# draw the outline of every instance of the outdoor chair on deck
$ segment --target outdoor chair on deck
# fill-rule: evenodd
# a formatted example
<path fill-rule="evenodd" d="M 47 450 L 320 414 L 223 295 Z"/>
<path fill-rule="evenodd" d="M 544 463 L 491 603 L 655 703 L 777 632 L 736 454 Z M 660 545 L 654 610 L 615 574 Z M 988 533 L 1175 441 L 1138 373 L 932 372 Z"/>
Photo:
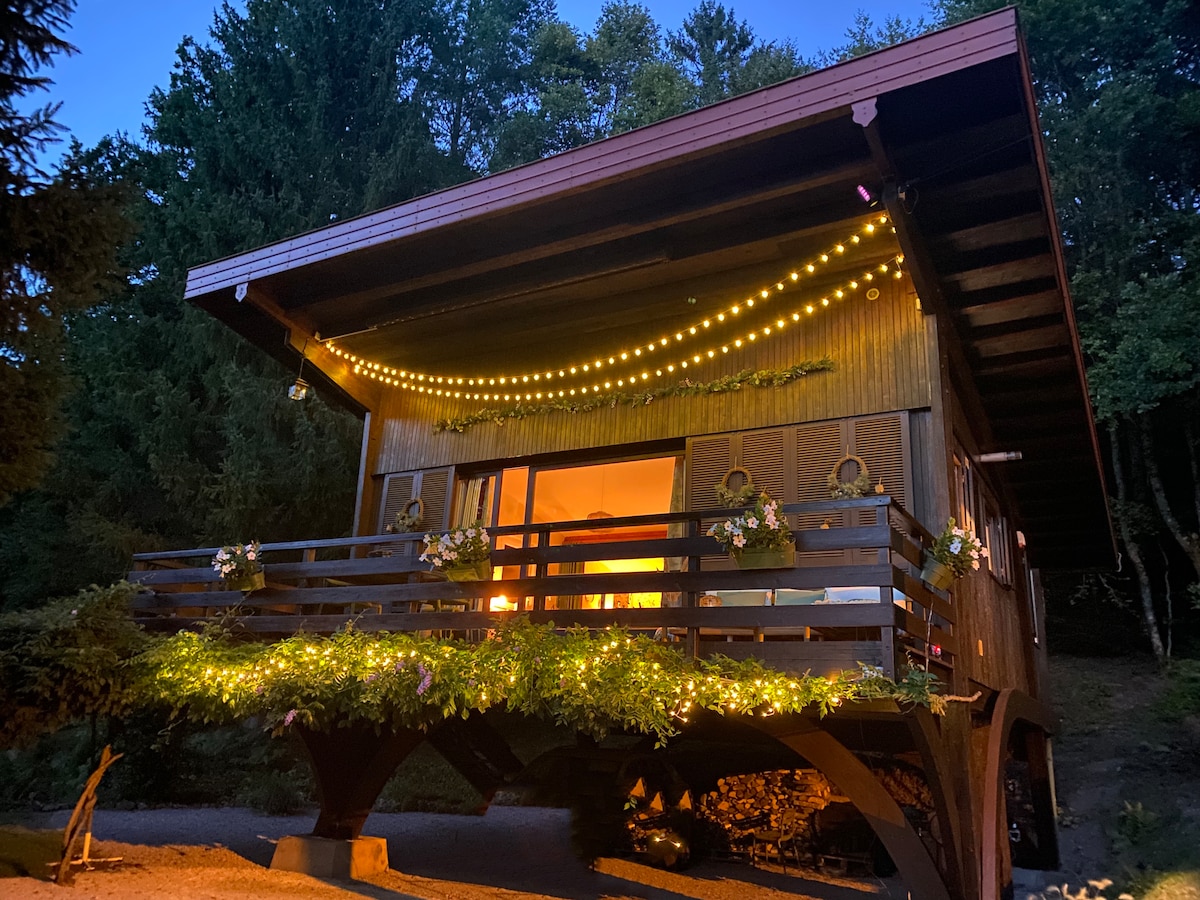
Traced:
<path fill-rule="evenodd" d="M 751 851 L 751 863 L 757 864 L 759 846 L 763 847 L 765 857 L 769 857 L 771 849 L 786 873 L 789 853 L 796 867 L 800 866 L 800 859 L 798 841 L 804 819 L 800 812 L 794 809 L 789 809 L 781 812 L 778 827 L 754 830 Z"/>

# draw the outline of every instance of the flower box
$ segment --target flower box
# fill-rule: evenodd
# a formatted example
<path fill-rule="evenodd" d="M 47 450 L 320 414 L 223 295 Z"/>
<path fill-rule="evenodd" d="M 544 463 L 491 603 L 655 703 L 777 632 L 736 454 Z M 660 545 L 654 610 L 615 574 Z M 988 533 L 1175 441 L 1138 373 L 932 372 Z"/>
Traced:
<path fill-rule="evenodd" d="M 250 574 L 226 577 L 225 582 L 231 590 L 241 591 L 247 593 L 257 590 L 262 590 L 265 586 L 265 575 L 261 570 Z"/>
<path fill-rule="evenodd" d="M 442 571 L 450 581 L 460 582 L 481 581 L 487 581 L 492 579 L 492 569 L 490 560 L 481 560 L 467 565 L 443 567 Z"/>
<path fill-rule="evenodd" d="M 795 546 L 794 542 L 781 549 L 765 548 L 735 550 L 731 555 L 739 569 L 755 569 L 788 568 L 794 566 Z"/>
<path fill-rule="evenodd" d="M 946 590 L 952 585 L 956 577 L 954 572 L 949 566 L 945 565 L 926 552 L 923 562 L 923 567 L 921 571 L 921 579 L 931 587 L 941 590 Z"/>

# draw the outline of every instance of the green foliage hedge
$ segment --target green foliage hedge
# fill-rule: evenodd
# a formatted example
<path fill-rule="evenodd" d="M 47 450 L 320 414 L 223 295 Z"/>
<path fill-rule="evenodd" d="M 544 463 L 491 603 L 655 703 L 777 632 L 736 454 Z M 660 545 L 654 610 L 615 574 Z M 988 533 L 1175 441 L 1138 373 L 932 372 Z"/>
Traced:
<path fill-rule="evenodd" d="M 167 637 L 148 637 L 128 616 L 129 601 L 138 588 L 122 582 L 110 588 L 95 587 L 38 611 L 0 616 L 0 712 L 4 713 L 0 740 L 10 744 L 91 714 L 121 717 L 135 710 L 158 707 L 198 722 L 231 723 L 258 716 L 277 734 L 296 722 L 320 731 L 359 721 L 390 728 L 423 728 L 448 717 L 499 707 L 552 720 L 598 736 L 617 728 L 668 738 L 698 708 L 743 715 L 789 714 L 815 704 L 823 715 L 847 701 L 881 699 L 942 708 L 935 676 L 914 669 L 896 683 L 871 666 L 829 678 L 781 674 L 753 660 L 689 660 L 673 647 L 614 627 L 598 633 L 576 628 L 564 633 L 520 619 L 498 628 L 476 644 L 411 634 L 365 633 L 348 629 L 327 637 L 299 635 L 270 644 L 245 642 L 215 628 L 203 634 L 183 632 Z"/>

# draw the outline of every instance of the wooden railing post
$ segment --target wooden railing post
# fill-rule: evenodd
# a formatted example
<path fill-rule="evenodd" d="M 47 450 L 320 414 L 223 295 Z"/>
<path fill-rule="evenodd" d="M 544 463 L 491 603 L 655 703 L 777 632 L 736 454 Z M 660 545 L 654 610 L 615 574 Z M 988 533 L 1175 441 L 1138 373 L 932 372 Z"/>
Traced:
<path fill-rule="evenodd" d="M 535 532 L 537 539 L 537 561 L 535 565 L 535 576 L 538 580 L 539 586 L 543 585 L 549 574 L 549 565 L 546 559 L 546 550 L 549 546 L 550 540 L 550 531 L 546 529 L 540 529 Z M 544 610 L 546 595 L 543 589 L 534 595 L 533 602 L 534 608 L 537 612 Z"/>
<path fill-rule="evenodd" d="M 686 631 L 685 642 L 685 653 L 688 657 L 695 658 L 699 653 L 699 640 L 700 630 L 698 626 L 689 626 Z M 690 611 L 697 608 L 697 593 L 694 589 L 683 592 L 683 602 Z M 701 521 L 694 518 L 688 521 L 688 538 L 699 538 Z M 699 572 L 701 565 L 701 556 L 689 555 L 687 559 L 687 568 L 689 572 Z"/>

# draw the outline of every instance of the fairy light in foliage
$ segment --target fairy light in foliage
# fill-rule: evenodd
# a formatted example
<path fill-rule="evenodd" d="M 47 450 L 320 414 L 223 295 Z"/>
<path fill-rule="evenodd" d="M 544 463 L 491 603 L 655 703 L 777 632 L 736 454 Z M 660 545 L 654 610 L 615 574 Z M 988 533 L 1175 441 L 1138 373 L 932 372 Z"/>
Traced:
<path fill-rule="evenodd" d="M 386 386 L 434 396 L 487 401 L 529 401 L 590 395 L 612 389 L 613 379 L 609 372 L 620 368 L 646 367 L 632 375 L 622 375 L 614 380 L 619 389 L 655 377 L 693 366 L 718 354 L 720 345 L 663 362 L 664 352 L 733 324 L 743 315 L 814 276 L 833 261 L 855 251 L 868 239 L 887 231 L 888 216 L 878 216 L 865 223 L 859 230 L 746 298 L 685 327 L 641 344 L 554 368 L 514 375 L 489 375 L 457 376 L 409 371 L 366 360 L 338 347 L 333 340 L 325 342 L 326 349 L 351 366 L 354 374 L 377 381 Z M 585 382 L 577 387 L 563 384 L 572 380 Z M 756 340 L 759 334 L 755 332 L 747 340 Z"/>

